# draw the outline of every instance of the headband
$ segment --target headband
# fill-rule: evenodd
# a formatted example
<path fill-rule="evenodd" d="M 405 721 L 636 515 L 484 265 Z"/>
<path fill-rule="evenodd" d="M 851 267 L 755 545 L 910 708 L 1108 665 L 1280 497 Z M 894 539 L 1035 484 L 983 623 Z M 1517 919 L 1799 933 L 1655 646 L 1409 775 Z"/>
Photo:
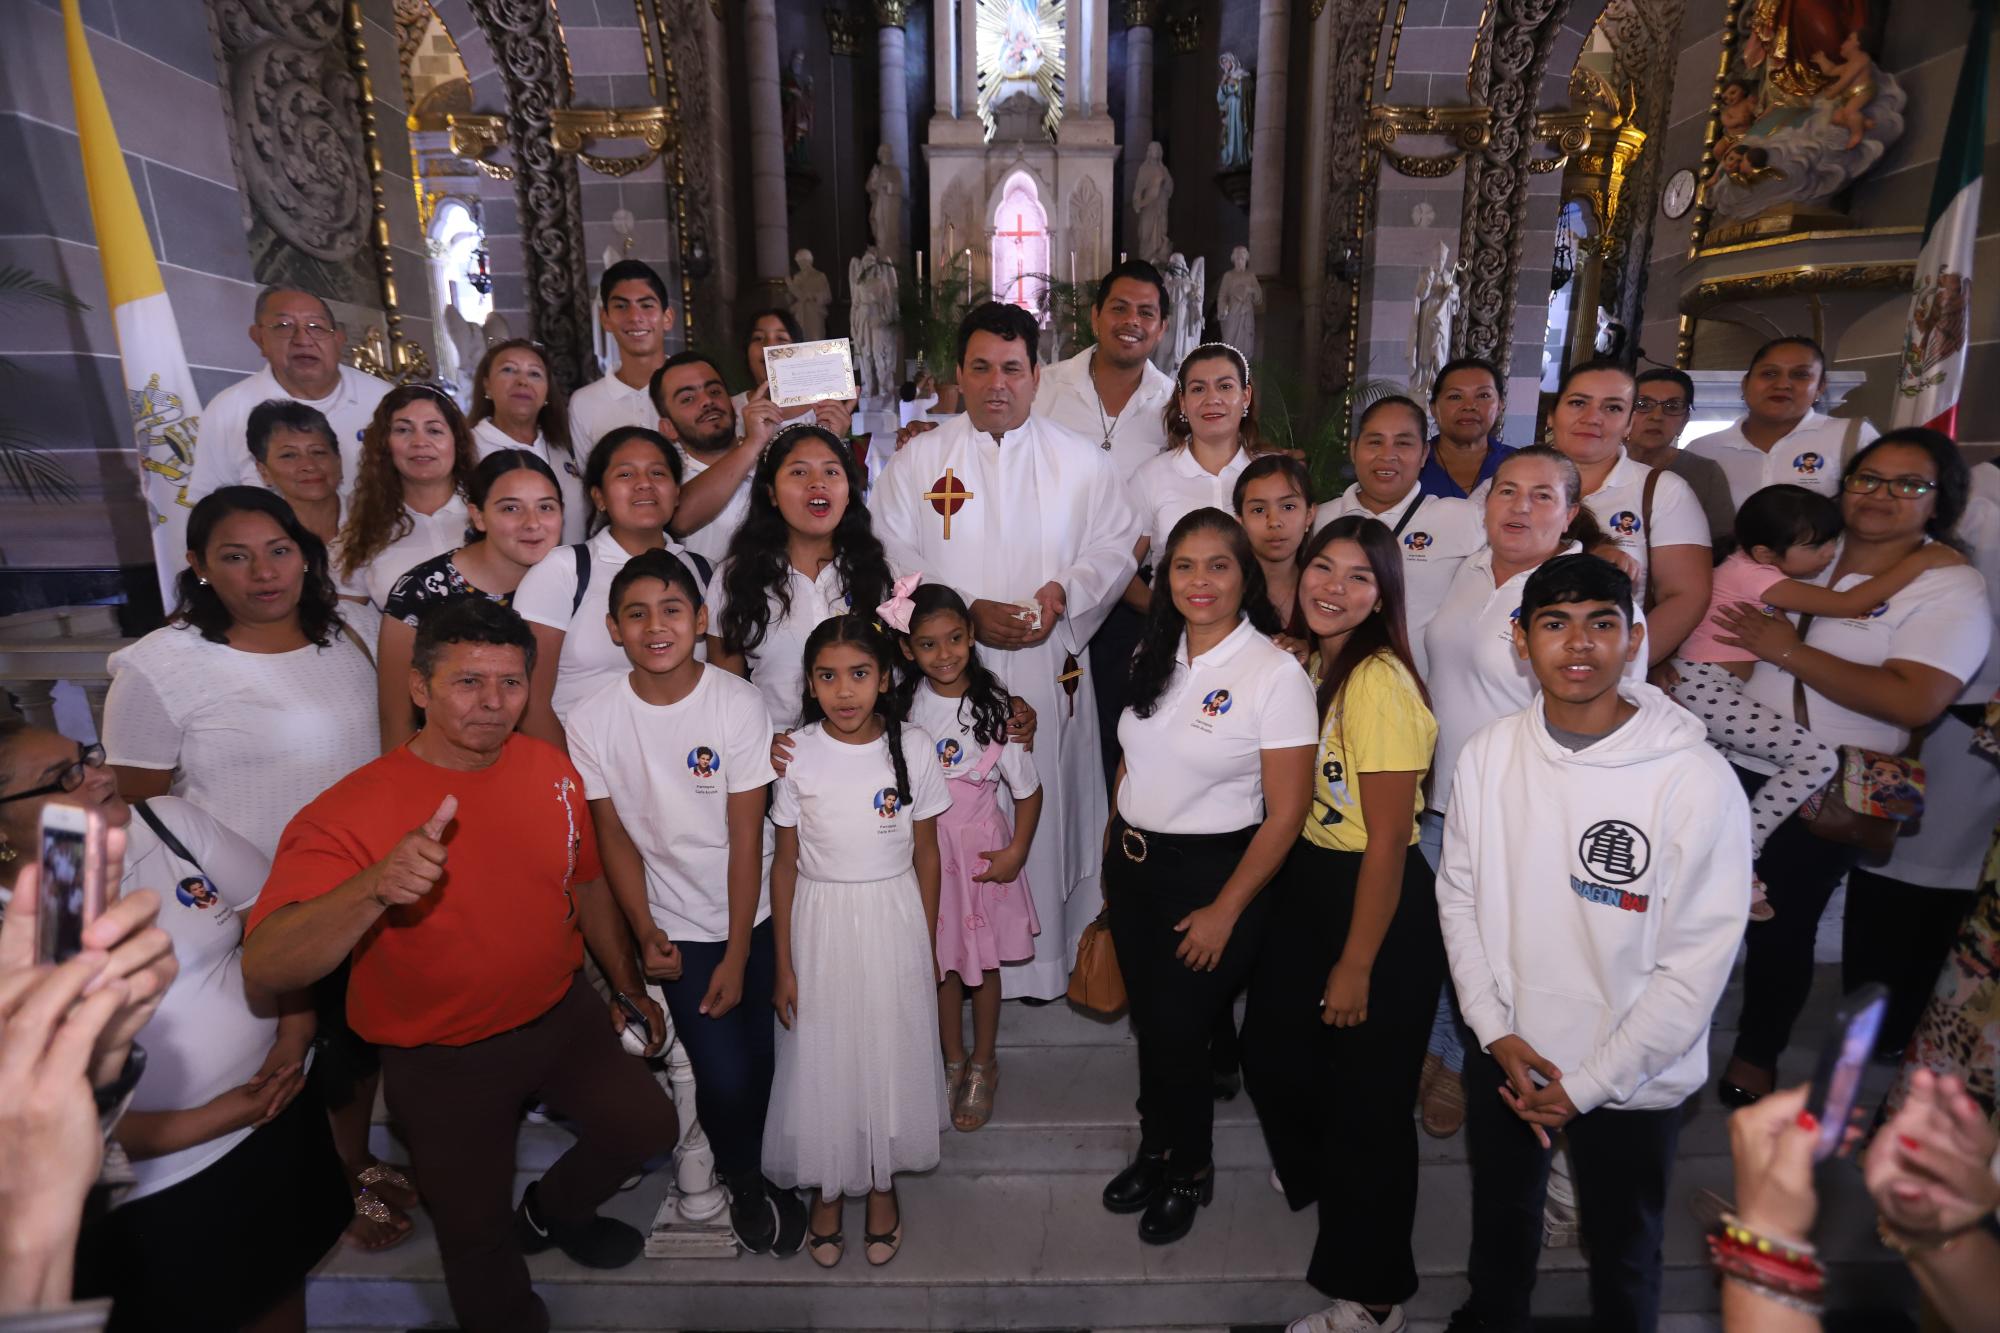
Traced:
<path fill-rule="evenodd" d="M 1189 352 L 1181 361 L 1182 366 L 1202 356 L 1219 352 L 1226 352 L 1232 356 L 1241 370 L 1246 388 L 1251 384 L 1252 377 L 1248 360 L 1241 351 L 1231 344 L 1221 341 L 1212 341 L 1201 344 Z"/>

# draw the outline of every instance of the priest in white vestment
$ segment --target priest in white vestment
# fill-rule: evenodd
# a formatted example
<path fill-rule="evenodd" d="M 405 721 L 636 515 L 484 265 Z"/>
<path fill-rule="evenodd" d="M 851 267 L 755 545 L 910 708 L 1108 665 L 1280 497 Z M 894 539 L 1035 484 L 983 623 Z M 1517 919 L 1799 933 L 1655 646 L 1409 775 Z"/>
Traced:
<path fill-rule="evenodd" d="M 1004 995 L 1052 1000 L 1064 993 L 1080 935 L 1101 909 L 1100 872 L 1108 803 L 1099 750 L 1099 720 L 1088 675 L 1086 646 L 1135 571 L 1134 549 L 1143 526 L 1107 453 L 1047 420 L 1029 417 L 1038 381 L 1038 327 L 1020 307 L 990 302 L 970 311 L 960 329 L 958 364 L 966 411 L 949 423 L 914 438 L 887 464 L 868 501 L 875 528 L 898 575 L 915 571 L 956 588 L 970 604 L 984 663 L 1037 713 L 1034 765 L 1048 795 L 1026 868 L 1042 928 L 1032 963 L 1002 969 Z"/>

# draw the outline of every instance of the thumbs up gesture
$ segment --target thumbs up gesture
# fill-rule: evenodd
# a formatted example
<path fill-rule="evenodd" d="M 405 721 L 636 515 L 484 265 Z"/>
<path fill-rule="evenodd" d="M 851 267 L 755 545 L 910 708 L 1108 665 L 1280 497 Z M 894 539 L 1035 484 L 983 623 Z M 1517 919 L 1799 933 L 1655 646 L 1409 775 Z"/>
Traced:
<path fill-rule="evenodd" d="M 441 839 L 455 815 L 458 803 L 455 796 L 447 795 L 429 820 L 403 836 L 391 850 L 376 866 L 373 897 L 385 907 L 408 905 L 422 900 L 443 877 L 448 853 Z"/>

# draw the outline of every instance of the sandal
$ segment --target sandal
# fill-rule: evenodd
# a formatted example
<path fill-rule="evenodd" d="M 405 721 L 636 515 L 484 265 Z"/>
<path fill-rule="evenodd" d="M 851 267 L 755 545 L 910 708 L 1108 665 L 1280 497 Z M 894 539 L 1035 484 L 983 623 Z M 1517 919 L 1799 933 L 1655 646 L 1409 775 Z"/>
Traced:
<path fill-rule="evenodd" d="M 865 1254 L 870 1266 L 883 1266 L 895 1258 L 900 1248 L 903 1230 L 899 1201 L 897 1201 L 897 1222 L 889 1233 L 876 1233 L 864 1230 Z M 891 1190 L 892 1201 L 896 1197 Z"/>
<path fill-rule="evenodd" d="M 997 1060 L 987 1064 L 972 1062 L 967 1064 L 962 1088 L 954 1103 L 952 1120 L 954 1128 L 962 1132 L 973 1132 L 984 1126 L 989 1120 L 994 1108 L 994 1094 L 998 1087 Z"/>
<path fill-rule="evenodd" d="M 420 1205 L 420 1195 L 414 1184 L 402 1169 L 377 1160 L 355 1176 L 356 1186 L 373 1190 L 395 1207 L 406 1210 Z"/>
<path fill-rule="evenodd" d="M 408 1241 L 414 1230 L 411 1220 L 374 1193 L 370 1188 L 363 1186 L 356 1191 L 354 1197 L 355 1218 L 343 1233 L 342 1240 L 368 1252 L 386 1251 Z"/>
<path fill-rule="evenodd" d="M 1465 1090 L 1462 1074 L 1441 1066 L 1421 1100 L 1421 1125 L 1426 1134 L 1439 1139 L 1450 1138 L 1462 1128 L 1466 1114 Z"/>
<path fill-rule="evenodd" d="M 966 1061 L 962 1060 L 957 1062 L 945 1061 L 944 1066 L 946 1105 L 955 1112 L 965 1076 Z"/>

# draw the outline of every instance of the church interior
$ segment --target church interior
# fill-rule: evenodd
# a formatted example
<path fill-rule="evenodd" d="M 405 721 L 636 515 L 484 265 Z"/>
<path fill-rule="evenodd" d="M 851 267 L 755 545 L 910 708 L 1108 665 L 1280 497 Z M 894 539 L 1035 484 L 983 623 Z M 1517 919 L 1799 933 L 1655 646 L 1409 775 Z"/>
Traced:
<path fill-rule="evenodd" d="M 527 336 L 571 390 L 616 370 L 618 349 L 600 321 L 599 276 L 633 258 L 665 277 L 668 350 L 708 350 L 735 391 L 750 387 L 746 324 L 754 311 L 786 308 L 811 338 L 850 338 L 858 390 L 853 432 L 887 455 L 909 398 L 952 380 L 952 331 L 969 304 L 996 298 L 1036 315 L 1045 365 L 1085 348 L 1099 276 L 1126 257 L 1153 262 L 1174 299 L 1158 365 L 1212 339 L 1239 346 L 1252 367 L 1265 436 L 1304 457 L 1323 499 L 1346 487 L 1352 416 L 1370 398 L 1423 389 L 1446 359 L 1484 357 L 1505 374 L 1504 441 L 1532 443 L 1563 369 L 1599 356 L 1688 372 L 1697 389 L 1684 443 L 1734 422 L 1752 349 L 1781 335 L 1808 335 L 1826 349 L 1824 412 L 1890 427 L 1905 389 L 1913 283 L 1975 9 L 1959 0 L 80 0 L 80 15 L 198 398 L 205 401 L 262 365 L 244 329 L 261 287 L 317 292 L 345 332 L 347 364 L 390 381 L 429 381 L 469 404 L 473 368 L 489 342 Z M 1007 1020 L 1013 1097 L 986 1133 L 948 1137 L 943 1168 L 908 1187 L 910 1220 L 928 1238 L 887 1274 L 721 1258 L 699 1222 L 654 1232 L 647 1262 L 606 1282 L 552 1254 L 530 1265 L 558 1328 L 1261 1328 L 1309 1305 L 1297 1264 L 1312 1228 L 1265 1185 L 1264 1147 L 1245 1101 L 1217 1106 L 1216 1169 L 1231 1180 L 1201 1243 L 1163 1254 L 1099 1232 L 1095 1191 L 1129 1150 L 1130 1035 L 1055 1006 Z M 104 703 L 106 654 L 161 622 L 153 531 L 190 465 L 189 405 L 131 390 L 99 252 L 58 0 L 5 0 L 0 9 L 0 526 L 0 700 L 77 732 Z M 438 1259 L 420 1243 L 375 1256 L 340 1249 L 311 1280 L 313 1328 L 417 1329 L 449 1318 Z M 1727 1117 L 1711 1100 L 1683 1131 L 1667 1245 L 1663 1329 L 1716 1329 L 1716 1289 L 1686 1197 L 1730 1187 Z M 1417 1250 L 1426 1285 L 1411 1328 L 1438 1329 L 1463 1287 L 1465 1142 L 1425 1140 Z M 1949 336 L 1965 348 L 1956 438 L 1970 459 L 2000 450 L 2000 303 L 1961 298 Z M 1828 1252 L 1844 1291 L 1900 1308 L 1909 1279 L 1874 1241 L 1857 1172 L 1828 1188 Z M 1589 1300 L 1578 1250 L 1549 1250 L 1538 1301 L 1581 1318 Z M 2000 274 L 2000 200 L 1989 195 L 1975 225 L 1974 272 Z M 669 1171 L 611 1205 L 643 1226 L 668 1207 Z M 531 1175 L 560 1150 L 559 1128 L 527 1126 L 518 1170 Z M 2000 157 L 2000 106 L 1983 123 L 1983 161 Z M 1718 1062 L 1733 1024 L 1734 988 L 1714 1020 Z"/>

